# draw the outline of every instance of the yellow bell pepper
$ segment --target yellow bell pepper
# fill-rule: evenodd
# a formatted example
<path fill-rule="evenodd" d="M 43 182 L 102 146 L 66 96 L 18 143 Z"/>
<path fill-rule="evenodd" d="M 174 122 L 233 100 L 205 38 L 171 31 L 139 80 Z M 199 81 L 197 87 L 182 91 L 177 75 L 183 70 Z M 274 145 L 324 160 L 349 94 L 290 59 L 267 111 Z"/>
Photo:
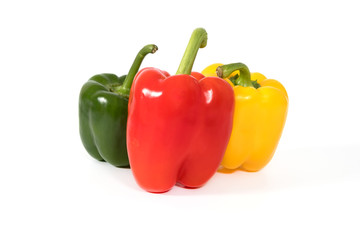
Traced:
<path fill-rule="evenodd" d="M 235 107 L 232 133 L 223 159 L 221 164 L 224 168 L 229 170 L 238 169 L 249 171 L 258 171 L 268 164 L 274 154 L 282 133 L 287 116 L 288 104 L 288 96 L 286 90 L 280 82 L 272 79 L 268 79 L 260 73 L 250 73 L 246 65 L 239 63 L 225 65 L 219 64 L 211 65 L 203 70 L 202 74 L 206 76 L 217 76 L 223 78 L 233 85 L 235 97 Z"/>

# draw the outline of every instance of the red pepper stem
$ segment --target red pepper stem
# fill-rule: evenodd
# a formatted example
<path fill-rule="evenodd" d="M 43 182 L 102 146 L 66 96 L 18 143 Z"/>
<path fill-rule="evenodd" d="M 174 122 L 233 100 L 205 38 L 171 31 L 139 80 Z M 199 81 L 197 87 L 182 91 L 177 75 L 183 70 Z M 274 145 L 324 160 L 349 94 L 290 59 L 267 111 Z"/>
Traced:
<path fill-rule="evenodd" d="M 206 47 L 207 43 L 207 33 L 205 29 L 201 28 L 196 28 L 193 32 L 181 61 L 178 69 L 176 73 L 176 75 L 185 74 L 190 75 L 199 48 L 203 48 Z"/>
<path fill-rule="evenodd" d="M 138 71 L 140 67 L 142 62 L 147 54 L 151 53 L 155 53 L 158 49 L 158 47 L 157 46 L 153 44 L 149 44 L 149 45 L 144 46 L 138 53 L 126 77 L 122 85 L 115 88 L 114 87 L 114 91 L 121 95 L 126 96 L 128 97 L 129 95 L 133 80 Z"/>
<path fill-rule="evenodd" d="M 240 76 L 236 79 L 233 81 L 234 85 L 239 85 L 245 87 L 254 87 L 252 82 L 251 79 L 250 72 L 248 68 L 245 64 L 241 63 L 232 63 L 234 64 L 230 64 L 219 66 L 216 70 L 218 77 L 222 78 L 226 78 L 230 76 L 233 72 L 239 70 L 240 72 Z"/>

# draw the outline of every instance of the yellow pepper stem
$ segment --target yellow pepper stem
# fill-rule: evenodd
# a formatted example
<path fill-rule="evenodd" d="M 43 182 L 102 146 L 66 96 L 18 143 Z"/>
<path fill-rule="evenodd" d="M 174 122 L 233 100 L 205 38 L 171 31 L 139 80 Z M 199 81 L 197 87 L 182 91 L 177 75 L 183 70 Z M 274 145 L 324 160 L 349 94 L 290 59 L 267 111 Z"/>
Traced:
<path fill-rule="evenodd" d="M 252 87 L 257 88 L 261 86 L 255 81 L 252 81 L 249 69 L 245 64 L 241 63 L 233 63 L 231 64 L 223 65 L 218 67 L 216 70 L 218 77 L 222 78 L 226 78 L 230 76 L 233 72 L 239 70 L 240 74 L 236 79 L 232 79 L 232 83 L 233 82 L 235 86 L 238 85 L 245 87 Z"/>

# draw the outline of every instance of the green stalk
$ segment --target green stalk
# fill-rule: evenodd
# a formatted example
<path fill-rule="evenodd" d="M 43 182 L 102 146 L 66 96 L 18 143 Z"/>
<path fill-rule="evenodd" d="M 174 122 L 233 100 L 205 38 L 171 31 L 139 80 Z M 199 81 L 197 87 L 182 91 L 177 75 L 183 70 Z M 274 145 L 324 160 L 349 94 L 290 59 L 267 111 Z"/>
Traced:
<path fill-rule="evenodd" d="M 233 72 L 239 70 L 241 75 L 237 78 L 233 80 L 234 86 L 239 85 L 245 87 L 253 87 L 257 88 L 261 86 L 255 81 L 252 81 L 251 78 L 250 72 L 248 68 L 245 64 L 241 63 L 232 63 L 234 64 L 230 64 L 219 66 L 216 70 L 218 77 L 222 78 L 226 78 L 230 76 Z"/>
<path fill-rule="evenodd" d="M 140 66 L 146 55 L 150 53 L 154 53 L 158 50 L 157 46 L 153 44 L 149 44 L 142 48 L 138 53 L 126 77 L 122 85 L 115 88 L 114 87 L 114 91 L 121 95 L 126 96 L 128 97 L 130 92 L 131 86 L 134 78 L 136 74 L 139 70 Z"/>
<path fill-rule="evenodd" d="M 207 43 L 207 33 L 205 29 L 201 28 L 196 28 L 193 32 L 181 61 L 178 69 L 176 73 L 176 75 L 185 74 L 190 75 L 199 48 L 203 48 L 206 47 Z"/>

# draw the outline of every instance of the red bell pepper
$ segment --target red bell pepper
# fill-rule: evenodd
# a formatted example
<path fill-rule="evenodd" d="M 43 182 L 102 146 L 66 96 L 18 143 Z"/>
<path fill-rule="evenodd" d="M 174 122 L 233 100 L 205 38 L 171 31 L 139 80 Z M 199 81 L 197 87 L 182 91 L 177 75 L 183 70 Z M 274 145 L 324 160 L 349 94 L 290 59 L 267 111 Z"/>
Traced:
<path fill-rule="evenodd" d="M 207 33 L 203 28 L 194 30 L 176 75 L 170 76 L 167 72 L 154 68 L 147 68 L 137 73 L 130 93 L 127 132 L 127 146 L 131 168 L 138 184 L 146 191 L 159 193 L 168 191 L 177 183 L 182 186 L 190 188 L 196 188 L 205 184 L 215 173 L 223 157 L 231 134 L 234 108 L 234 93 L 232 87 L 225 80 L 215 77 L 205 77 L 199 73 L 190 74 L 198 49 L 207 46 Z"/>

